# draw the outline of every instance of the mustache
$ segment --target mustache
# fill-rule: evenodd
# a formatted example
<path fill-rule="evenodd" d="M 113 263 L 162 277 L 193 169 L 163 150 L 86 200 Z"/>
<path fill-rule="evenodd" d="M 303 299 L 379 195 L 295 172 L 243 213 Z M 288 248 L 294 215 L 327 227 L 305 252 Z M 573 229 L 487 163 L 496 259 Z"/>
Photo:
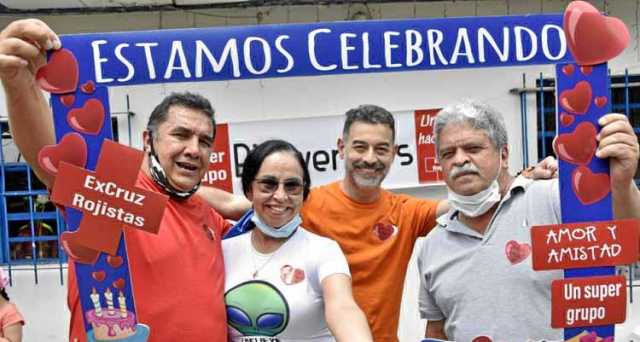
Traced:
<path fill-rule="evenodd" d="M 383 163 L 379 162 L 370 163 L 362 161 L 358 162 L 353 162 L 353 167 L 357 169 L 370 169 L 376 171 L 380 171 L 384 170 L 385 167 Z"/>
<path fill-rule="evenodd" d="M 466 163 L 461 166 L 454 166 L 449 173 L 449 179 L 453 179 L 460 176 L 468 174 L 479 174 L 480 171 L 474 164 L 470 163 Z"/>

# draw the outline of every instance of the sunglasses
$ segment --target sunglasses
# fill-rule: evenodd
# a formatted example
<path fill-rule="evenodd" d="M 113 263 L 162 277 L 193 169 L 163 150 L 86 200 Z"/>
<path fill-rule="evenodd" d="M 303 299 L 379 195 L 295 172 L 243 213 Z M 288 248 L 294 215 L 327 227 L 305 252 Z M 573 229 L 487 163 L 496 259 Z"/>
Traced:
<path fill-rule="evenodd" d="M 258 189 L 262 192 L 268 194 L 272 194 L 276 192 L 280 184 L 282 184 L 285 192 L 289 195 L 299 195 L 303 192 L 304 182 L 299 179 L 288 179 L 281 181 L 275 178 L 259 178 L 255 180 L 258 185 Z"/>

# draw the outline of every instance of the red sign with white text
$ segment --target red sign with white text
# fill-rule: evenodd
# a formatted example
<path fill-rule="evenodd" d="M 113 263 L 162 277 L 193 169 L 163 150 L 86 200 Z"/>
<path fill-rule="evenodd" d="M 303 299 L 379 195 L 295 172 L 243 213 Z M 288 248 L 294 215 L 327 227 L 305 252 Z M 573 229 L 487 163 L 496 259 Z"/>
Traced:
<path fill-rule="evenodd" d="M 640 254 L 638 242 L 640 238 L 640 220 L 619 220 L 538 226 L 534 226 L 531 230 L 532 252 L 532 265 L 534 270 L 544 270 L 591 267 L 630 264 L 636 262 Z"/>
<path fill-rule="evenodd" d="M 551 285 L 552 305 L 552 311 L 551 324 L 553 328 L 565 328 L 602 325 L 622 323 L 626 318 L 626 304 L 627 296 L 624 276 L 598 276 L 600 277 L 572 278 L 554 280 Z"/>
<path fill-rule="evenodd" d="M 208 170 L 203 177 L 202 184 L 206 186 L 212 186 L 229 192 L 233 192 L 232 178 L 231 169 L 229 141 L 228 124 L 216 124 L 216 134 L 214 143 L 210 157 L 210 162 Z"/>
<path fill-rule="evenodd" d="M 428 110 L 417 110 L 414 114 L 415 121 L 417 158 L 418 178 L 420 183 L 424 183 L 442 181 L 443 179 L 441 168 L 436 159 L 435 136 L 434 128 L 435 124 L 435 118 L 440 109 L 430 109 Z"/>
<path fill-rule="evenodd" d="M 64 162 L 60 163 L 59 170 L 52 191 L 51 199 L 56 203 L 82 211 L 83 215 L 81 223 L 76 231 L 62 233 L 61 242 L 67 252 L 77 261 L 93 264 L 98 256 L 98 251 L 116 255 L 123 227 L 130 227 L 157 234 L 168 197 L 160 193 L 139 188 L 135 184 L 143 157 L 143 152 L 108 140 L 104 140 L 95 172 Z M 85 257 L 79 257 L 81 253 Z"/>

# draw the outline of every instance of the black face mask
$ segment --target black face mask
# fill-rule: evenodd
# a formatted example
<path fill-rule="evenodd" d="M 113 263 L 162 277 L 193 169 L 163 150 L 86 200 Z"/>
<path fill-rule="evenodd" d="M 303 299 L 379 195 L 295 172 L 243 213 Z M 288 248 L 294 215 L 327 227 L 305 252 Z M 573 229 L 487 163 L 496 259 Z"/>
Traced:
<path fill-rule="evenodd" d="M 177 189 L 170 184 L 166 176 L 166 174 L 160 163 L 156 153 L 155 152 L 153 144 L 153 137 L 150 131 L 149 134 L 149 141 L 150 145 L 149 160 L 149 167 L 150 173 L 154 182 L 158 185 L 173 198 L 180 199 L 182 200 L 187 199 L 197 191 L 201 183 L 202 182 L 198 182 L 191 190 L 185 192 Z"/>

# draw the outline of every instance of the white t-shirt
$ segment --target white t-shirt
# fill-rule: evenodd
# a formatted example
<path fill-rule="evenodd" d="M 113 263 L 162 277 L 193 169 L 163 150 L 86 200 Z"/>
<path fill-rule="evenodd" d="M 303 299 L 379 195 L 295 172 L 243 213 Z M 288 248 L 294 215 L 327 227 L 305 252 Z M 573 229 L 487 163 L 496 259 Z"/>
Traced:
<path fill-rule="evenodd" d="M 324 278 L 333 274 L 350 274 L 346 259 L 338 244 L 334 241 L 309 232 L 300 227 L 277 251 L 267 255 L 257 252 L 251 244 L 251 232 L 226 240 L 222 242 L 225 264 L 225 299 L 230 340 L 236 342 L 335 341 L 328 328 L 324 314 L 324 303 L 321 283 Z"/>

